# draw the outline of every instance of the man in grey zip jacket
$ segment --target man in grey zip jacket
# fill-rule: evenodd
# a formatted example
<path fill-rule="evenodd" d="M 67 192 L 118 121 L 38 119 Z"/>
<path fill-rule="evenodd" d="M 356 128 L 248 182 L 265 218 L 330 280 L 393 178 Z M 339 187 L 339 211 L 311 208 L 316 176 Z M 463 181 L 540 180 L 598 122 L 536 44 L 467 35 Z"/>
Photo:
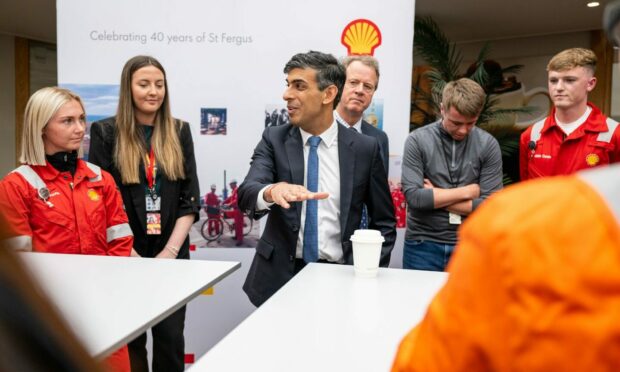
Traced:
<path fill-rule="evenodd" d="M 484 104 L 486 95 L 478 83 L 466 78 L 447 83 L 442 95 L 441 112 L 442 119 L 412 132 L 406 140 L 402 169 L 402 186 L 408 205 L 407 227 L 403 257 L 403 268 L 410 269 L 444 271 L 457 241 L 457 229 L 464 219 L 486 198 L 502 188 L 502 159 L 498 142 L 487 132 L 475 126 Z"/>

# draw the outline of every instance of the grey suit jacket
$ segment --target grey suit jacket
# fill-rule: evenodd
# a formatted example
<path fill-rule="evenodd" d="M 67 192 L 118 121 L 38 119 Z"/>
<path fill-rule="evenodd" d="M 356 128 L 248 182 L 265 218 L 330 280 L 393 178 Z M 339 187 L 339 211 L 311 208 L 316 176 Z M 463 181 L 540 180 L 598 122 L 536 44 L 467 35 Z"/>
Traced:
<path fill-rule="evenodd" d="M 294 202 L 288 210 L 275 205 L 269 210 L 257 211 L 256 204 L 258 194 L 263 187 L 281 181 L 302 185 L 304 180 L 304 160 L 302 138 L 298 127 L 287 125 L 266 128 L 259 143 L 255 148 L 250 169 L 238 192 L 238 206 L 256 220 L 269 212 L 269 217 L 263 233 L 257 245 L 255 255 L 243 288 L 254 305 L 259 306 L 294 276 L 296 246 L 299 233 L 302 207 L 301 202 Z M 362 207 L 366 203 L 371 222 L 369 228 L 380 230 L 385 239 L 383 244 L 380 262 L 380 266 L 388 266 L 396 236 L 394 212 L 388 184 L 377 141 L 373 138 L 355 133 L 338 124 L 338 147 L 340 166 L 340 222 L 343 256 L 346 264 L 352 264 L 352 245 L 349 239 L 355 229 L 359 228 L 362 214 Z"/>

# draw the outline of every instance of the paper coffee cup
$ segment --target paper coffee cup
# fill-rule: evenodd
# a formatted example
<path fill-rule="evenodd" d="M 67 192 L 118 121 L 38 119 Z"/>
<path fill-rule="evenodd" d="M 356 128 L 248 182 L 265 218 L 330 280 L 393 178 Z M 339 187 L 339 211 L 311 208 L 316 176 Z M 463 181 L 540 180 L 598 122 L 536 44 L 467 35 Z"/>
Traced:
<path fill-rule="evenodd" d="M 354 270 L 356 275 L 364 277 L 374 277 L 377 275 L 381 253 L 382 244 L 385 239 L 378 230 L 360 229 L 361 230 L 356 230 L 350 239 L 353 246 L 353 256 Z"/>

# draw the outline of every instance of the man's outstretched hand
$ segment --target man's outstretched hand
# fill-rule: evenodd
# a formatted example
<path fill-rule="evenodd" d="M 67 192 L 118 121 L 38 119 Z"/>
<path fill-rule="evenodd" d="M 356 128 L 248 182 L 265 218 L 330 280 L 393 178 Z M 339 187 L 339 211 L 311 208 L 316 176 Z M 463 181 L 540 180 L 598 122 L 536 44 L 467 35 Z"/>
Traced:
<path fill-rule="evenodd" d="M 304 186 L 291 184 L 285 182 L 281 182 L 272 185 L 266 189 L 263 195 L 264 200 L 268 202 L 272 202 L 286 209 L 290 208 L 290 202 L 302 201 L 312 199 L 324 199 L 329 197 L 329 193 L 321 192 L 312 192 L 306 189 Z"/>

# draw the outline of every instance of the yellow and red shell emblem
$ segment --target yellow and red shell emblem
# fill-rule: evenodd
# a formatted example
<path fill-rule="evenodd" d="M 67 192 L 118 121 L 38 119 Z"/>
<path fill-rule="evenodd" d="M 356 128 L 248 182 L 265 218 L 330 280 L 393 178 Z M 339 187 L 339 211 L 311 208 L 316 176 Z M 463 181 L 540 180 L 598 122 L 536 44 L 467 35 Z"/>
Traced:
<path fill-rule="evenodd" d="M 358 19 L 349 23 L 343 30 L 341 38 L 341 43 L 347 47 L 348 55 L 374 55 L 374 51 L 381 43 L 382 39 L 380 30 L 372 21 L 364 19 Z"/>
<path fill-rule="evenodd" d="M 587 157 L 585 158 L 587 165 L 591 166 L 595 166 L 599 163 L 600 159 L 598 155 L 594 153 L 591 153 L 585 156 Z"/>
<path fill-rule="evenodd" d="M 95 201 L 99 201 L 100 197 L 100 195 L 93 189 L 88 189 L 87 194 L 87 196 L 91 199 L 89 200 Z"/>

